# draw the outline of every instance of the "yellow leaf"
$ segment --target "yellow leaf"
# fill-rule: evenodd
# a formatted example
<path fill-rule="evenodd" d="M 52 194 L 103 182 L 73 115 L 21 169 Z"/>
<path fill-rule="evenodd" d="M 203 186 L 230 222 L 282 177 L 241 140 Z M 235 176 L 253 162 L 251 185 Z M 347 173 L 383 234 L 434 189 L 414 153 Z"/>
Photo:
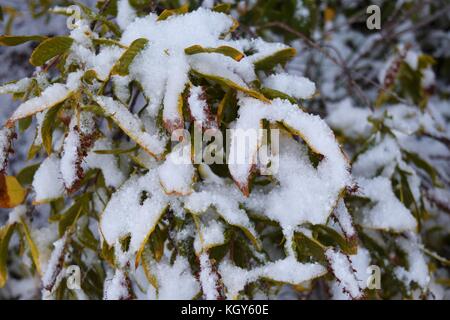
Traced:
<path fill-rule="evenodd" d="M 188 12 L 189 8 L 189 4 L 187 3 L 176 9 L 165 9 L 159 16 L 157 20 L 160 21 L 166 20 L 168 18 L 173 15 L 178 15 L 183 14 Z"/>
<path fill-rule="evenodd" d="M 40 264 L 39 256 L 39 252 L 37 247 L 33 239 L 32 238 L 30 231 L 26 222 L 22 217 L 20 221 L 22 227 L 23 233 L 28 244 L 33 262 L 34 262 L 36 269 L 39 275 L 42 275 Z"/>
<path fill-rule="evenodd" d="M 11 208 L 15 207 L 23 202 L 25 198 L 27 192 L 20 184 L 14 176 L 6 176 L 0 173 L 0 208 Z"/>

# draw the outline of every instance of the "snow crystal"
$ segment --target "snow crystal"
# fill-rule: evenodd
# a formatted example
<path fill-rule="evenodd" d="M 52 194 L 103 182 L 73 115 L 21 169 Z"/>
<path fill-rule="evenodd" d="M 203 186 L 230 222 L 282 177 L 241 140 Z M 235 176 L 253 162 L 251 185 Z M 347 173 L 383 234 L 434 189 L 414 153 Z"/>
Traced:
<path fill-rule="evenodd" d="M 316 88 L 314 83 L 307 78 L 294 75 L 291 75 L 287 73 L 279 73 L 268 76 L 264 81 L 264 86 L 280 91 L 298 99 L 307 99 L 312 97 L 315 92 Z"/>
<path fill-rule="evenodd" d="M 202 224 L 199 231 L 196 235 L 194 243 L 194 248 L 197 254 L 200 254 L 203 250 L 207 250 L 215 246 L 221 245 L 225 242 L 224 229 L 223 224 L 215 220 L 211 220 L 206 227 Z"/>
<path fill-rule="evenodd" d="M 16 82 L 8 83 L 4 85 L 0 86 L 0 94 L 13 93 L 23 92 L 29 87 L 31 83 L 31 79 L 26 77 Z"/>
<path fill-rule="evenodd" d="M 129 0 L 119 0 L 117 4 L 117 23 L 122 30 L 124 30 L 137 16 L 135 9 L 130 5 Z"/>

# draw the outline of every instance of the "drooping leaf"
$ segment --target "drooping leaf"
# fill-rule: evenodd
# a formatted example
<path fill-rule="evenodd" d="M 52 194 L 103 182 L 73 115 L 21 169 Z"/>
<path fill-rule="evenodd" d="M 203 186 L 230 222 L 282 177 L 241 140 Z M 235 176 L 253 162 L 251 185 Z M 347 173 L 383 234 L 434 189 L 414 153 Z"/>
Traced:
<path fill-rule="evenodd" d="M 50 109 L 45 115 L 41 128 L 41 132 L 40 132 L 42 139 L 42 143 L 48 155 L 51 155 L 52 151 L 52 143 L 53 131 L 56 125 L 56 117 L 60 109 L 60 106 L 58 106 Z"/>
<path fill-rule="evenodd" d="M 32 54 L 30 59 L 30 63 L 35 66 L 41 66 L 51 59 L 68 51 L 73 43 L 73 39 L 67 36 L 55 36 L 57 37 L 50 38 L 40 43 L 38 47 L 35 48 Z"/>
<path fill-rule="evenodd" d="M 178 15 L 187 13 L 189 9 L 189 4 L 187 3 L 176 9 L 165 9 L 159 16 L 157 20 L 160 21 L 166 20 L 168 18 L 173 15 Z"/>
<path fill-rule="evenodd" d="M 8 274 L 7 268 L 8 248 L 11 237 L 15 229 L 15 224 L 7 224 L 1 228 L 0 231 L 0 288 L 4 287 L 6 283 Z"/>
<path fill-rule="evenodd" d="M 31 255 L 33 262 L 39 275 L 42 275 L 42 272 L 40 264 L 39 256 L 39 252 L 38 248 L 33 239 L 29 228 L 23 216 L 20 220 L 21 229 L 27 242 Z"/>

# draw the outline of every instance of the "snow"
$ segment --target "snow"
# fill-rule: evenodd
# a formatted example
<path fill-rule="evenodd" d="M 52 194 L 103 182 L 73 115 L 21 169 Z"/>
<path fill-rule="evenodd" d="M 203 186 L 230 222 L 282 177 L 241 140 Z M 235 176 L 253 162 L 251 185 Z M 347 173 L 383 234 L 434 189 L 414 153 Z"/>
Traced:
<path fill-rule="evenodd" d="M 216 273 L 212 269 L 211 262 L 209 256 L 205 251 L 199 257 L 200 264 L 200 268 L 199 279 L 202 287 L 203 295 L 206 300 L 216 300 L 220 297 L 219 293 L 217 289 L 219 279 L 218 278 Z"/>
<path fill-rule="evenodd" d="M 348 257 L 350 260 L 352 269 L 355 270 L 355 276 L 358 282 L 358 287 L 364 290 L 367 286 L 367 280 L 370 275 L 367 273 L 370 262 L 370 255 L 368 250 L 362 247 L 358 247 L 357 255 L 349 255 Z M 352 298 L 346 289 L 343 284 L 336 281 L 333 281 L 331 289 L 332 293 L 332 298 L 336 300 L 348 300 Z"/>
<path fill-rule="evenodd" d="M 54 153 L 44 160 L 36 172 L 32 184 L 33 188 L 36 194 L 35 199 L 36 203 L 46 202 L 63 196 L 64 192 L 64 181 L 60 169 L 60 165 L 61 161 Z"/>
<path fill-rule="evenodd" d="M 268 193 L 258 192 L 253 192 L 246 202 L 250 209 L 264 213 L 269 218 L 279 222 L 283 228 L 292 228 L 305 222 L 324 224 L 335 205 L 341 191 L 350 181 L 347 161 L 328 126 L 319 117 L 305 113 L 285 100 L 275 99 L 270 105 L 251 98 L 242 98 L 240 102 L 239 117 L 236 124 L 236 128 L 248 129 L 253 128 L 257 129 L 261 119 L 266 119 L 272 122 L 282 121 L 287 127 L 291 128 L 305 140 L 314 151 L 325 156 L 315 169 L 311 164 L 306 149 L 292 139 L 287 138 L 280 141 L 279 169 L 275 176 L 280 184 Z M 238 185 L 246 184 L 250 172 L 251 164 L 233 164 L 229 163 L 230 172 Z M 231 141 L 230 159 L 235 159 L 233 152 L 234 136 Z M 250 146 L 250 154 L 256 150 L 256 144 Z M 290 214 L 286 214 L 287 210 Z"/>
<path fill-rule="evenodd" d="M 165 162 L 158 168 L 158 172 L 161 184 L 167 194 L 186 195 L 192 192 L 192 187 L 195 171 L 191 161 L 191 143 L 180 142 L 166 158 Z"/>
<path fill-rule="evenodd" d="M 307 78 L 294 75 L 291 75 L 287 73 L 277 73 L 270 76 L 264 80 L 264 86 L 273 89 L 280 91 L 297 99 L 308 99 L 312 97 L 316 90 L 315 84 Z"/>
<path fill-rule="evenodd" d="M 125 180 L 126 178 L 124 173 L 119 167 L 117 158 L 111 154 L 100 154 L 93 152 L 96 150 L 110 150 L 114 148 L 110 140 L 106 138 L 101 138 L 97 140 L 85 159 L 85 167 L 90 168 L 96 168 L 101 170 L 103 174 L 105 181 L 106 185 L 117 189 Z"/>
<path fill-rule="evenodd" d="M 122 30 L 124 30 L 137 16 L 135 9 L 130 5 L 128 0 L 119 0 L 117 3 L 117 8 L 118 12 L 117 17 L 117 23 Z"/>
<path fill-rule="evenodd" d="M 334 214 L 338 222 L 344 233 L 347 238 L 350 238 L 356 235 L 356 232 L 353 226 L 353 223 L 352 218 L 349 213 L 343 199 L 340 199 L 337 204 Z"/>
<path fill-rule="evenodd" d="M 363 210 L 362 216 L 359 217 L 362 225 L 368 228 L 390 230 L 400 232 L 410 230 L 414 231 L 417 227 L 417 222 L 410 212 L 396 197 L 391 186 L 391 181 L 387 178 L 381 176 L 371 179 L 359 178 L 357 182 L 361 190 L 362 195 L 368 198 L 376 204 L 372 208 L 368 207 Z"/>
<path fill-rule="evenodd" d="M 81 71 L 69 73 L 66 84 L 56 83 L 52 84 L 44 90 L 40 96 L 32 98 L 21 104 L 15 111 L 8 121 L 8 125 L 12 125 L 16 121 L 23 118 L 27 117 L 36 113 L 52 107 L 68 98 L 74 91 L 78 89 L 79 84 L 81 75 L 82 75 Z"/>
<path fill-rule="evenodd" d="M 181 116 L 178 111 L 178 99 L 188 81 L 189 61 L 183 50 L 193 45 L 201 45 L 207 47 L 215 47 L 225 43 L 218 38 L 225 33 L 233 26 L 233 20 L 226 15 L 200 8 L 188 14 L 174 16 L 162 21 L 157 21 L 157 15 L 151 14 L 142 18 L 137 18 L 123 31 L 121 42 L 129 45 L 134 39 L 145 38 L 150 41 L 149 45 L 136 57 L 130 67 L 130 76 L 142 84 L 145 94 L 150 101 L 149 109 L 155 113 L 164 102 L 164 110 L 163 115 L 165 122 L 177 123 L 181 121 Z"/>
<path fill-rule="evenodd" d="M 194 248 L 197 255 L 199 255 L 202 251 L 207 250 L 215 246 L 222 245 L 225 241 L 224 230 L 225 232 L 224 226 L 222 223 L 215 220 L 211 220 L 207 225 L 201 224 L 200 228 L 195 236 L 194 244 Z"/>
<path fill-rule="evenodd" d="M 43 294 L 46 295 L 46 293 L 51 293 L 56 286 L 56 282 L 60 279 L 61 273 L 62 264 L 64 261 L 64 257 L 65 253 L 64 253 L 66 246 L 67 237 L 66 235 L 53 243 L 54 248 L 52 252 L 49 260 L 44 271 L 42 278 Z"/>
<path fill-rule="evenodd" d="M 227 292 L 227 299 L 236 299 L 239 293 L 247 284 L 255 281 L 259 278 L 267 278 L 276 281 L 294 284 L 299 284 L 323 275 L 326 273 L 326 268 L 317 263 L 307 263 L 305 264 L 299 263 L 294 257 L 290 256 L 289 257 L 273 262 L 267 264 L 250 270 L 246 270 L 233 265 L 230 261 L 226 260 L 219 265 L 219 273 L 220 273 Z"/>
<path fill-rule="evenodd" d="M 117 269 L 114 275 L 111 279 L 105 279 L 105 285 L 104 300 L 121 300 L 126 299 L 129 295 L 129 290 L 127 286 L 127 276 L 123 270 Z"/>
<path fill-rule="evenodd" d="M 397 243 L 401 249 L 405 252 L 407 259 L 409 267 L 406 269 L 400 266 L 395 268 L 394 272 L 397 277 L 409 287 L 413 281 L 414 282 L 417 283 L 420 287 L 426 289 L 430 281 L 430 276 L 429 274 L 427 262 L 419 246 L 418 240 L 416 235 L 409 233 L 407 238 L 401 238 L 397 240 Z"/>
<path fill-rule="evenodd" d="M 0 87 L 0 94 L 15 93 L 23 92 L 28 88 L 31 83 L 31 79 L 27 77 L 24 78 L 19 80 L 15 82 L 5 84 L 1 86 Z"/>
<path fill-rule="evenodd" d="M 157 293 L 157 298 L 161 300 L 180 300 L 193 299 L 200 290 L 199 284 L 193 275 L 187 259 L 181 256 L 177 256 L 172 266 L 165 260 L 151 266 L 153 272 L 154 272 L 157 279 L 158 286 Z"/>
<path fill-rule="evenodd" d="M 145 131 L 144 130 L 142 122 L 138 117 L 130 112 L 126 107 L 126 106 L 110 97 L 99 96 L 96 97 L 96 101 L 99 105 L 117 124 L 126 134 L 149 153 L 153 156 L 158 156 L 162 154 L 165 148 L 165 142 L 156 134 L 152 135 Z"/>
<path fill-rule="evenodd" d="M 344 254 L 338 251 L 336 251 L 330 248 L 326 250 L 325 254 L 329 263 L 333 273 L 338 280 L 341 287 L 348 293 L 351 298 L 356 299 L 361 298 L 363 293 L 352 267 L 351 260 Z"/>
<path fill-rule="evenodd" d="M 22 218 L 26 213 L 27 211 L 27 207 L 24 205 L 19 205 L 9 212 L 8 224 L 11 224 L 20 223 L 20 222 Z"/>
<path fill-rule="evenodd" d="M 198 122 L 205 128 L 216 127 L 218 125 L 213 121 L 216 119 L 211 119 L 212 115 L 211 116 L 211 111 L 204 97 L 203 98 L 204 93 L 204 89 L 199 86 L 191 86 L 189 93 L 188 104 L 191 116 L 193 121 Z"/>
<path fill-rule="evenodd" d="M 8 163 L 9 152 L 11 145 L 11 140 L 13 132 L 14 132 L 13 129 L 4 127 L 4 128 L 0 129 L 0 172 L 4 171 L 6 169 L 7 161 Z"/>
<path fill-rule="evenodd" d="M 113 194 L 104 211 L 101 217 L 100 226 L 103 235 L 108 244 L 113 245 L 122 238 L 128 235 L 131 235 L 129 249 L 132 252 L 137 252 L 145 240 L 147 236 L 155 227 L 168 204 L 168 198 L 160 186 L 158 176 L 156 170 L 151 170 L 146 175 L 139 177 L 135 175 L 130 178 Z"/>
<path fill-rule="evenodd" d="M 360 108 L 354 107 L 351 98 L 346 98 L 335 104 L 331 104 L 327 106 L 328 112 L 328 116 L 326 117 L 326 121 L 333 129 L 342 131 L 346 136 L 350 137 L 367 136 L 370 131 L 371 126 L 367 119 L 371 115 L 371 111 L 365 108 Z"/>
<path fill-rule="evenodd" d="M 256 232 L 252 223 L 244 210 L 240 208 L 239 203 L 240 196 L 235 188 L 231 186 L 229 187 L 214 185 L 209 185 L 199 192 L 195 192 L 188 196 L 184 204 L 186 209 L 196 214 L 200 214 L 206 212 L 212 205 L 225 221 L 230 224 L 247 230 L 253 237 L 257 238 Z"/>

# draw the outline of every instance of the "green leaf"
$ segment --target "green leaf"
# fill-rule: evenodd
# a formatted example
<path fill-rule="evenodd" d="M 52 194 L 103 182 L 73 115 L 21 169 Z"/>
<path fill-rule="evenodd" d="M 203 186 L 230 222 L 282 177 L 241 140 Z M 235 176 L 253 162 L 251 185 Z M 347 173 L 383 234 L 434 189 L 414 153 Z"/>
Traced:
<path fill-rule="evenodd" d="M 34 176 L 35 172 L 36 172 L 40 165 L 40 163 L 38 163 L 26 167 L 21 170 L 17 175 L 16 177 L 20 184 L 23 185 L 29 185 L 32 183 Z"/>
<path fill-rule="evenodd" d="M 67 36 L 55 36 L 57 37 L 50 38 L 46 40 L 39 44 L 39 46 L 35 48 L 32 54 L 30 59 L 30 63 L 35 66 L 41 66 L 49 60 L 54 57 L 62 54 L 69 50 L 73 42 L 73 39 Z"/>
<path fill-rule="evenodd" d="M 357 253 L 357 245 L 356 241 L 349 242 L 339 233 L 335 230 L 325 225 L 315 225 L 311 228 L 318 234 L 319 241 L 328 245 L 333 245 L 337 244 L 343 252 L 347 254 L 352 255 Z"/>
<path fill-rule="evenodd" d="M 268 98 L 270 99 L 274 99 L 278 98 L 287 100 L 291 102 L 293 104 L 297 104 L 297 100 L 292 97 L 280 91 L 273 89 L 264 87 L 260 89 L 263 94 Z"/>
<path fill-rule="evenodd" d="M 189 9 L 189 4 L 187 3 L 176 9 L 165 9 L 159 16 L 157 20 L 157 21 L 161 21 L 165 20 L 171 16 L 174 15 L 179 15 L 187 13 Z"/>
<path fill-rule="evenodd" d="M 22 132 L 26 131 L 30 126 L 32 122 L 32 118 L 30 115 L 29 117 L 23 118 L 18 121 L 19 127 L 19 131 Z"/>
<path fill-rule="evenodd" d="M 254 63 L 255 67 L 256 70 L 260 70 L 269 71 L 279 64 L 284 65 L 288 61 L 293 58 L 296 54 L 296 50 L 293 48 L 286 48 L 281 50 L 280 50 L 273 54 L 269 56 L 265 57 L 260 60 L 259 60 Z"/>
<path fill-rule="evenodd" d="M 194 45 L 185 49 L 185 53 L 188 55 L 192 55 L 202 53 L 217 53 L 222 54 L 231 58 L 237 61 L 240 61 L 244 56 L 244 54 L 238 50 L 232 47 L 228 46 L 220 46 L 216 48 L 206 48 L 199 45 Z"/>
<path fill-rule="evenodd" d="M 84 193 L 79 197 L 75 200 L 74 204 L 61 215 L 61 220 L 60 218 L 58 227 L 59 231 L 59 236 L 63 236 L 68 228 L 74 225 L 80 216 L 88 210 L 89 206 L 89 202 L 91 198 L 91 193 Z"/>
<path fill-rule="evenodd" d="M 114 66 L 112 70 L 112 74 L 117 74 L 123 76 L 128 75 L 129 71 L 129 66 L 132 62 L 138 53 L 145 47 L 148 42 L 148 40 L 144 38 L 140 38 L 135 40 L 134 40 L 128 48 L 122 55 L 119 59 Z"/>
<path fill-rule="evenodd" d="M 307 260 L 304 262 L 310 262 L 308 261 L 311 257 L 323 264 L 327 264 L 327 259 L 325 253 L 326 247 L 320 243 L 320 242 L 313 238 L 311 238 L 300 232 L 295 234 L 295 244 L 299 260 Z"/>
<path fill-rule="evenodd" d="M 92 40 L 92 42 L 96 45 L 113 46 L 117 46 L 124 49 L 129 48 L 118 41 L 106 38 L 97 38 Z"/>
<path fill-rule="evenodd" d="M 52 142 L 53 130 L 56 126 L 56 120 L 55 122 L 56 117 L 61 105 L 50 109 L 45 115 L 42 125 L 41 130 L 42 143 L 48 155 L 52 154 Z"/>
<path fill-rule="evenodd" d="M 195 70 L 192 70 L 193 73 L 200 77 L 219 83 L 219 84 L 228 88 L 232 88 L 245 93 L 252 97 L 260 100 L 266 102 L 270 102 L 270 100 L 266 98 L 263 94 L 255 90 L 243 87 L 228 79 L 215 75 L 204 74 L 199 72 Z"/>
<path fill-rule="evenodd" d="M 15 228 L 15 224 L 7 224 L 0 229 L 0 288 L 5 286 L 4 285 L 6 284 L 8 273 L 7 268 L 8 248 L 10 240 Z"/>
<path fill-rule="evenodd" d="M 48 38 L 47 37 L 38 35 L 24 36 L 4 35 L 0 36 L 0 45 L 5 46 L 14 46 L 22 44 L 26 42 L 33 41 L 39 42 L 43 41 Z"/>
<path fill-rule="evenodd" d="M 229 13 L 229 12 L 231 9 L 231 4 L 227 3 L 222 3 L 215 5 L 212 10 L 216 12 L 223 13 Z"/>

